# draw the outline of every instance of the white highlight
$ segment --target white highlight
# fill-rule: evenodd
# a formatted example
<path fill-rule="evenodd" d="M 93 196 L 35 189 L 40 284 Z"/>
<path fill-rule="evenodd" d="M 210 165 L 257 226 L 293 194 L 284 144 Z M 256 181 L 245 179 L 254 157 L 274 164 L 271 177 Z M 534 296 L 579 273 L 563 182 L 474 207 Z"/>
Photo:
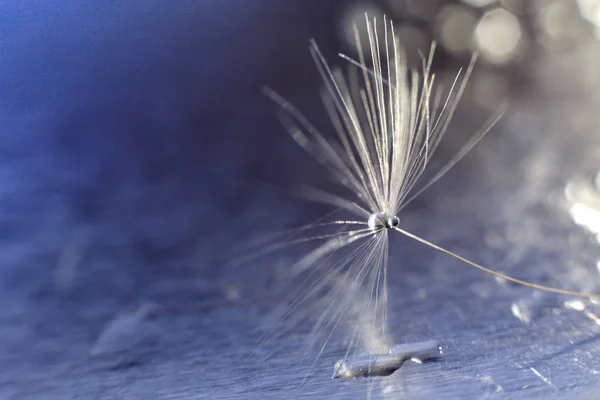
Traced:
<path fill-rule="evenodd" d="M 571 206 L 569 211 L 575 223 L 586 228 L 591 232 L 597 235 L 597 239 L 600 243 L 600 212 L 593 208 L 585 204 L 581 203 L 576 203 Z"/>

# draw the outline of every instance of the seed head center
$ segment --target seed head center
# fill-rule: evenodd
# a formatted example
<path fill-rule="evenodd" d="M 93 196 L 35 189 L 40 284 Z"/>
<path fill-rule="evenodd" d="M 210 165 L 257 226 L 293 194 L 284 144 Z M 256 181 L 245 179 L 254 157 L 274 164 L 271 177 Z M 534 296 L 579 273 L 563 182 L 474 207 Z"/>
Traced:
<path fill-rule="evenodd" d="M 371 230 L 375 232 L 379 231 L 383 229 L 388 229 L 396 227 L 399 225 L 399 218 L 396 216 L 389 216 L 385 213 L 381 212 L 382 213 L 375 213 L 371 214 L 368 220 L 368 225 Z"/>

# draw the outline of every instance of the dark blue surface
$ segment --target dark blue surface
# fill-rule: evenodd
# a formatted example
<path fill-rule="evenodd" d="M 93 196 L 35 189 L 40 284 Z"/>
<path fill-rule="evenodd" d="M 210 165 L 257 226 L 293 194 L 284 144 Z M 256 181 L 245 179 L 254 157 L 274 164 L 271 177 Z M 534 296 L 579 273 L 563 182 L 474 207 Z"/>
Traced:
<path fill-rule="evenodd" d="M 248 238 L 312 221 L 326 209 L 299 201 L 291 191 L 297 183 L 328 184 L 317 164 L 299 150 L 276 120 L 276 107 L 260 94 L 260 85 L 271 85 L 313 117 L 319 126 L 327 126 L 317 97 L 318 79 L 307 51 L 308 40 L 315 36 L 331 61 L 340 49 L 334 34 L 341 2 L 246 2 L 236 0 L 165 3 L 160 1 L 119 3 L 19 1 L 0 4 L 0 257 L 0 399 L 88 399 L 367 398 L 434 398 L 531 397 L 592 398 L 600 386 L 598 305 L 564 302 L 570 300 L 500 283 L 404 237 L 393 238 L 390 262 L 390 326 L 398 343 L 435 339 L 444 347 L 444 359 L 422 365 L 408 363 L 390 377 L 347 381 L 330 379 L 335 361 L 343 357 L 346 347 L 343 336 L 334 336 L 321 358 L 301 360 L 306 329 L 283 327 L 275 337 L 257 349 L 270 313 L 285 300 L 285 266 L 308 249 L 301 247 L 236 268 L 230 265 L 232 249 Z M 576 67 L 582 64 L 593 70 L 598 45 L 590 43 L 573 54 L 574 64 L 560 63 L 560 55 L 541 58 L 529 94 L 516 98 L 504 119 L 477 149 L 400 216 L 405 228 L 472 259 L 521 278 L 572 289 L 598 291 L 600 248 L 594 234 L 575 224 L 569 212 L 574 203 L 592 204 L 597 195 L 593 186 L 585 200 L 565 198 L 565 186 L 598 168 L 597 92 Z M 474 131 L 485 117 L 467 102 L 449 134 Z"/>

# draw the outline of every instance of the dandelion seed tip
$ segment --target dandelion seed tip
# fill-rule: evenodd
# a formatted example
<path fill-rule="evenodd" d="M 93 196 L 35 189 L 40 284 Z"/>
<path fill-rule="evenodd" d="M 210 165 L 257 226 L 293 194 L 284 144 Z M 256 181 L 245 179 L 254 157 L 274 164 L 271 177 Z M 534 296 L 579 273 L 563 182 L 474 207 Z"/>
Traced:
<path fill-rule="evenodd" d="M 389 216 L 383 212 L 378 213 L 374 213 L 370 215 L 368 221 L 368 225 L 371 230 L 375 232 L 385 229 L 394 228 L 398 226 L 400 222 L 399 218 L 396 216 Z"/>

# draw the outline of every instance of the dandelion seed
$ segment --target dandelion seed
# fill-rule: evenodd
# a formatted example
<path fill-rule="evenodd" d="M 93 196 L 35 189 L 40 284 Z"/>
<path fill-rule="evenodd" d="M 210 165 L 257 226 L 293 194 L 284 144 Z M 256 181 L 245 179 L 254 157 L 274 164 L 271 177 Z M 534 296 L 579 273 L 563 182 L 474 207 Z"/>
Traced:
<path fill-rule="evenodd" d="M 293 138 L 325 167 L 340 186 L 346 189 L 347 196 L 313 189 L 305 191 L 308 197 L 354 215 L 358 220 L 345 219 L 311 224 L 291 233 L 302 235 L 262 249 L 260 254 L 298 243 L 323 242 L 289 269 L 296 275 L 312 275 L 317 269 L 325 272 L 295 295 L 295 300 L 281 315 L 282 319 L 290 318 L 311 298 L 327 292 L 316 308 L 305 312 L 301 319 L 316 312 L 318 316 L 311 333 L 313 338 L 330 328 L 317 357 L 321 355 L 333 332 L 342 322 L 343 317 L 355 321 L 351 331 L 351 345 L 346 355 L 360 344 L 370 354 L 385 356 L 380 360 L 395 361 L 389 355 L 393 343 L 386 328 L 388 293 L 387 289 L 388 233 L 395 231 L 496 277 L 535 289 L 567 295 L 592 298 L 598 295 L 561 290 L 523 281 L 489 269 L 434 244 L 403 229 L 400 213 L 409 203 L 440 178 L 483 138 L 500 117 L 502 111 L 492 117 L 447 164 L 424 182 L 422 178 L 454 114 L 474 65 L 475 57 L 464 71 L 459 70 L 445 97 L 431 70 L 435 43 L 427 57 L 423 56 L 420 71 L 409 69 L 392 22 L 384 18 L 383 37 L 376 34 L 378 21 L 365 16 L 369 49 L 362 49 L 358 27 L 354 28 L 359 60 L 339 55 L 359 70 L 360 79 L 349 79 L 339 70 L 330 67 L 314 41 L 310 44 L 310 52 L 324 83 L 321 98 L 336 133 L 335 141 L 325 137 L 300 111 L 271 89 L 265 89 L 265 93 L 283 108 L 282 121 Z M 335 229 L 334 233 L 309 234 L 321 229 Z M 314 347 L 316 340 L 312 339 L 308 345 Z"/>

